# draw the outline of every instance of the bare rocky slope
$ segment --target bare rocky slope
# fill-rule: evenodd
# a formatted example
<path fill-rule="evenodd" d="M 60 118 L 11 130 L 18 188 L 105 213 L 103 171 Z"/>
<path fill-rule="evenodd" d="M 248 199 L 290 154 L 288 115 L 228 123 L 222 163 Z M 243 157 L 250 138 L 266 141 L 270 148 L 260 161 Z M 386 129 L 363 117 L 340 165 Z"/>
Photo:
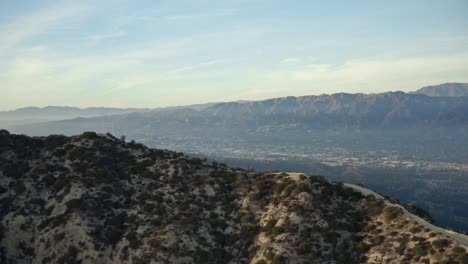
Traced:
<path fill-rule="evenodd" d="M 319 176 L 261 173 L 229 168 L 222 164 L 188 157 L 180 153 L 153 149 L 132 142 L 127 143 L 110 135 L 100 135 L 90 132 L 71 137 L 56 135 L 33 138 L 21 135 L 12 135 L 4 130 L 0 130 L 0 263 L 275 263 L 468 263 L 467 248 L 441 235 L 424 228 L 404 215 L 399 207 L 385 206 L 384 202 L 372 196 L 365 196 L 338 183 L 332 183 Z"/>

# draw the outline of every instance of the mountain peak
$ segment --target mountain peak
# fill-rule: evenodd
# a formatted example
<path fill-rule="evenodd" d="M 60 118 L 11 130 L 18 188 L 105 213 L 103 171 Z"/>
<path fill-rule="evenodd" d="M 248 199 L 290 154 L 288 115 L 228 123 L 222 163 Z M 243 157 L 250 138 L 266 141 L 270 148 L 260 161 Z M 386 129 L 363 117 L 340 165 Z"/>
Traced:
<path fill-rule="evenodd" d="M 437 85 L 424 87 L 414 92 L 415 93 L 420 94 L 424 94 L 430 96 L 442 96 L 449 97 L 464 96 L 468 96 L 468 83 L 445 83 L 443 84 Z"/>

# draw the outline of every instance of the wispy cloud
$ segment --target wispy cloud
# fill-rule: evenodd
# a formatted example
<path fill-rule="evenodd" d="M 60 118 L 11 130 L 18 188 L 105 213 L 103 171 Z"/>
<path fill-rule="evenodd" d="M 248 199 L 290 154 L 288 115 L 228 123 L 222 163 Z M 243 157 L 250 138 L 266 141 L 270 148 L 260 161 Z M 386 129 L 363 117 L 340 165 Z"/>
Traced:
<path fill-rule="evenodd" d="M 288 65 L 293 64 L 297 64 L 302 62 L 302 59 L 297 57 L 289 57 L 284 59 L 280 62 L 283 64 L 287 64 Z"/>
<path fill-rule="evenodd" d="M 86 12 L 90 7 L 80 4 L 71 4 L 63 5 L 63 4 L 42 9 L 35 12 L 17 17 L 10 21 L 0 27 L 0 54 L 7 54 L 11 52 L 11 49 L 16 48 L 35 37 L 48 33 L 53 30 L 57 30 L 64 26 L 64 21 L 72 22 L 73 20 L 78 18 Z"/>
<path fill-rule="evenodd" d="M 378 20 L 362 5 L 363 20 L 341 15 L 349 12 L 336 7 L 313 9 L 303 1 L 291 3 L 289 12 L 284 12 L 284 7 L 267 1 L 190 1 L 145 1 L 137 3 L 122 0 L 118 6 L 108 1 L 99 2 L 87 0 L 52 4 L 44 8 L 12 4 L 11 10 L 0 5 L 0 92 L 9 99 L 0 101 L 0 109 L 33 104 L 39 105 L 59 103 L 86 105 L 91 103 L 110 105 L 117 100 L 125 103 L 129 96 L 133 98 L 126 106 L 139 105 L 139 100 L 146 100 L 149 106 L 161 103 L 168 104 L 172 97 L 177 104 L 195 101 L 194 97 L 179 96 L 195 91 L 199 99 L 211 96 L 231 96 L 235 99 L 256 99 L 276 96 L 340 92 L 379 92 L 392 89 L 413 89 L 423 85 L 449 81 L 468 81 L 467 34 L 461 23 L 467 19 L 456 12 L 441 12 L 437 8 L 426 14 L 435 22 L 430 25 L 413 21 L 423 21 L 422 17 L 408 21 L 404 20 L 410 6 L 400 5 L 395 24 L 387 19 Z M 188 6 L 188 2 L 196 2 L 197 6 Z"/>
<path fill-rule="evenodd" d="M 338 64 L 322 64 L 318 63 L 303 65 L 296 67 L 266 70 L 255 77 L 255 80 L 250 83 L 243 92 L 229 99 L 235 100 L 240 99 L 262 99 L 281 96 L 332 93 L 345 91 L 369 93 L 400 90 L 405 91 L 411 91 L 424 86 L 447 82 L 468 82 L 468 63 L 468 53 L 463 52 L 444 55 L 437 55 L 421 57 L 389 58 L 366 58 L 351 60 Z"/>
<path fill-rule="evenodd" d="M 109 39 L 122 37 L 127 35 L 127 33 L 123 31 L 118 31 L 114 32 L 105 34 L 101 34 L 91 35 L 84 38 L 87 40 L 97 41 Z"/>
<path fill-rule="evenodd" d="M 190 20 L 199 19 L 210 18 L 223 17 L 230 16 L 234 15 L 237 11 L 236 9 L 221 9 L 219 10 L 214 10 L 210 12 L 202 13 L 196 13 L 178 14 L 174 14 L 163 16 L 164 19 L 169 20 L 175 20 L 179 21 L 184 20 Z"/>
<path fill-rule="evenodd" d="M 2 69 L 0 60 L 0 85 L 2 92 L 9 94 L 10 102 L 15 102 L 21 105 L 36 104 L 42 100 L 37 94 L 49 93 L 48 104 L 53 104 L 53 100 L 67 100 L 74 97 L 84 100 L 107 100 L 109 95 L 116 93 L 132 93 L 132 89 L 144 90 L 153 87 L 158 87 L 160 83 L 169 82 L 173 83 L 186 81 L 191 82 L 199 81 L 197 85 L 201 85 L 201 78 L 208 80 L 214 76 L 217 72 L 239 60 L 244 57 L 228 55 L 224 58 L 215 58 L 210 51 L 214 48 L 230 50 L 237 45 L 243 46 L 255 36 L 259 36 L 259 31 L 254 29 L 249 30 L 203 34 L 143 43 L 137 43 L 129 44 L 123 48 L 113 48 L 104 53 L 86 54 L 76 54 L 49 49 L 45 46 L 37 46 L 28 50 L 37 50 L 37 52 L 17 54 Z M 95 96 L 89 99 L 83 94 L 92 87 L 96 88 L 95 93 L 104 94 L 108 97 Z M 220 45 L 227 40 L 232 46 Z M 9 102 L 3 102 L 0 108 L 7 106 Z M 22 95 L 35 93 L 27 98 Z M 205 44 L 215 42 L 215 46 Z M 73 102 L 78 103 L 77 99 Z"/>
<path fill-rule="evenodd" d="M 396 79 L 403 83 L 401 89 L 407 88 L 403 81 L 432 82 L 435 78 L 443 79 L 453 74 L 457 74 L 461 72 L 468 72 L 468 66 L 466 62 L 468 59 L 468 53 L 459 53 L 455 54 L 441 56 L 411 57 L 392 59 L 363 59 L 347 61 L 340 65 L 318 64 L 307 65 L 302 70 L 292 73 L 292 78 L 301 81 L 337 83 L 335 82 L 351 83 L 355 86 L 369 87 L 369 84 L 384 86 L 391 84 L 394 86 Z M 399 87 L 394 87 L 394 89 L 399 89 Z"/>

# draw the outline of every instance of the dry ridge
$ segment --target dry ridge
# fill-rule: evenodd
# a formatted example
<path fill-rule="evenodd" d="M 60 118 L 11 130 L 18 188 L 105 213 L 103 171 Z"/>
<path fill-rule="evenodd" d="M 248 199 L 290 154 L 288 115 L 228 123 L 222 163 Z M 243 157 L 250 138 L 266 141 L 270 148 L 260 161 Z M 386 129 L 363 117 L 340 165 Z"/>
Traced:
<path fill-rule="evenodd" d="M 100 135 L 90 132 L 71 137 L 57 135 L 35 138 L 11 134 L 2 129 L 0 136 L 0 263 L 270 263 L 468 263 L 467 248 L 440 234 L 431 231 L 404 215 L 400 208 L 385 205 L 383 200 L 361 194 L 340 184 L 332 183 L 319 176 L 260 173 L 230 168 L 223 164 L 190 157 L 172 151 L 151 149 L 133 142 L 127 143 L 110 135 Z"/>

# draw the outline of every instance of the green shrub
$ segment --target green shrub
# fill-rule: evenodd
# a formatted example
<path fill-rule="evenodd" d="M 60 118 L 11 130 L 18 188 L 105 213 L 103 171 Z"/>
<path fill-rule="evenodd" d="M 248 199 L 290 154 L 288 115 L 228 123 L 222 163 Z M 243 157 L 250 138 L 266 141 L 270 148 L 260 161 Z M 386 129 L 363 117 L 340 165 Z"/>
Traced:
<path fill-rule="evenodd" d="M 156 249 L 160 247 L 162 243 L 160 242 L 162 241 L 156 238 L 154 238 L 150 240 L 149 239 L 148 244 L 154 249 Z"/>
<path fill-rule="evenodd" d="M 272 219 L 268 220 L 266 224 L 262 227 L 262 231 L 267 232 L 265 233 L 270 233 L 273 227 L 276 225 L 277 221 L 276 219 Z"/>
<path fill-rule="evenodd" d="M 463 253 L 461 254 L 456 258 L 458 262 L 464 264 L 468 264 L 468 255 L 467 253 Z"/>
<path fill-rule="evenodd" d="M 84 203 L 85 202 L 81 199 L 70 199 L 65 203 L 67 207 L 67 211 L 69 212 L 76 209 L 81 209 Z"/>
<path fill-rule="evenodd" d="M 55 243 L 57 243 L 61 241 L 65 238 L 65 233 L 63 232 L 59 233 L 58 233 L 54 235 L 54 239 Z"/>
<path fill-rule="evenodd" d="M 448 246 L 449 242 L 447 239 L 439 239 L 432 241 L 432 244 L 435 248 L 440 249 Z"/>
<path fill-rule="evenodd" d="M 381 244 L 385 239 L 383 236 L 379 235 L 380 236 L 375 236 L 371 238 L 370 237 L 370 241 L 372 245 L 372 246 L 376 246 Z"/>
<path fill-rule="evenodd" d="M 403 214 L 401 208 L 392 206 L 388 206 L 383 209 L 383 212 L 385 220 L 389 221 L 394 219 L 399 216 Z"/>
<path fill-rule="evenodd" d="M 452 250 L 452 251 L 455 255 L 459 255 L 465 253 L 465 249 L 461 247 L 457 246 L 456 248 L 455 246 Z"/>
<path fill-rule="evenodd" d="M 273 189 L 273 193 L 276 195 L 280 195 L 282 193 L 286 186 L 290 184 L 290 182 L 288 181 L 283 181 L 285 182 L 280 182 L 275 185 Z"/>
<path fill-rule="evenodd" d="M 65 144 L 69 141 L 69 138 L 63 135 L 50 135 L 45 138 L 46 147 L 50 149 L 52 149 L 61 146 Z"/>
<path fill-rule="evenodd" d="M 285 231 L 283 227 L 280 226 L 276 226 L 272 228 L 271 233 L 272 236 L 275 237 L 280 234 L 284 233 L 284 231 Z"/>
<path fill-rule="evenodd" d="M 129 247 L 133 249 L 137 249 L 141 244 L 141 240 L 138 239 L 138 234 L 134 231 L 132 230 L 127 233 L 125 237 L 128 242 L 129 240 Z"/>
<path fill-rule="evenodd" d="M 312 245 L 308 242 L 304 241 L 299 244 L 298 249 L 299 254 L 306 255 L 304 254 L 308 254 L 310 253 L 312 249 Z"/>
<path fill-rule="evenodd" d="M 23 193 L 27 190 L 24 184 L 23 183 L 18 181 L 14 186 L 13 188 L 15 192 L 16 195 L 21 195 Z"/>
<path fill-rule="evenodd" d="M 98 136 L 95 132 L 89 131 L 85 131 L 87 132 L 83 132 L 80 136 L 80 138 L 89 139 L 93 139 L 98 138 Z"/>
<path fill-rule="evenodd" d="M 422 227 L 420 226 L 416 226 L 412 227 L 409 231 L 414 234 L 415 233 L 417 233 L 421 231 L 422 229 Z"/>
<path fill-rule="evenodd" d="M 285 263 L 285 258 L 281 255 L 275 255 L 271 263 L 272 264 L 281 264 Z"/>
<path fill-rule="evenodd" d="M 379 215 L 381 213 L 384 206 L 384 203 L 382 199 L 376 199 L 378 200 L 374 200 L 368 203 L 368 214 L 371 216 Z"/>
<path fill-rule="evenodd" d="M 363 242 L 358 242 L 360 243 L 357 243 L 355 247 L 356 251 L 357 251 L 362 254 L 366 253 L 370 248 L 371 247 L 367 244 Z"/>
<path fill-rule="evenodd" d="M 244 224 L 243 226 L 242 224 L 242 229 L 241 231 L 243 235 L 250 236 L 257 234 L 260 229 L 259 225 L 251 224 Z"/>
<path fill-rule="evenodd" d="M 72 245 L 68 247 L 68 251 L 61 257 L 57 260 L 57 263 L 64 264 L 68 264 L 81 263 L 81 260 L 78 260 L 77 257 L 79 253 L 79 249 Z"/>
<path fill-rule="evenodd" d="M 414 256 L 419 257 L 421 257 L 427 255 L 427 252 L 425 248 L 421 245 L 415 245 L 412 249 L 411 247 L 411 252 L 412 252 Z"/>

